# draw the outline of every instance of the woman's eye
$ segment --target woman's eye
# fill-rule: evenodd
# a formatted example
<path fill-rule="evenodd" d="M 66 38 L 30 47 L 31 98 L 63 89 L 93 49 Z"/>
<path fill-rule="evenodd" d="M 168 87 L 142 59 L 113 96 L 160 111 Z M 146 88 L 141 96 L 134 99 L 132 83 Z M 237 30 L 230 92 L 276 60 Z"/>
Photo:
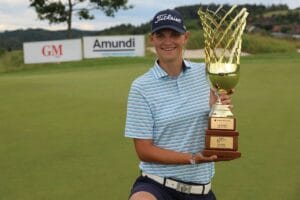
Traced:
<path fill-rule="evenodd" d="M 163 35 L 161 34 L 156 34 L 156 38 L 163 38 Z"/>
<path fill-rule="evenodd" d="M 174 32 L 173 34 L 172 32 L 172 37 L 176 38 L 181 36 L 181 34 L 176 32 Z"/>

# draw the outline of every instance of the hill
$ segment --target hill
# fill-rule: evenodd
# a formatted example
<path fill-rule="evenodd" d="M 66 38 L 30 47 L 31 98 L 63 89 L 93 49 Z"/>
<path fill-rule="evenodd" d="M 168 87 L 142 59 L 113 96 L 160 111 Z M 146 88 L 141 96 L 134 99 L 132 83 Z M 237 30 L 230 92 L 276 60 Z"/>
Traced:
<path fill-rule="evenodd" d="M 0 33 L 0 48 L 6 49 L 9 50 L 17 50 L 22 48 L 23 41 L 24 42 L 41 41 L 52 40 L 65 39 L 68 32 L 64 31 L 52 31 L 41 29 L 31 29 L 23 30 L 19 30 L 11 31 L 7 31 Z M 72 30 L 72 31 L 74 38 L 77 38 L 88 35 L 96 35 L 99 33 L 96 31 L 88 31 L 76 30 Z"/>
<path fill-rule="evenodd" d="M 273 38 L 269 36 L 256 35 L 252 34 L 244 34 L 243 38 L 243 42 L 242 51 L 252 54 L 275 53 L 288 53 L 286 52 L 295 53 L 297 45 L 300 49 L 300 41 L 295 41 L 281 40 Z M 10 52 L 5 51 L 0 49 L 0 75 L 2 72 L 21 71 L 26 69 L 37 68 L 44 68 L 48 64 L 24 64 L 23 57 L 23 51 L 19 50 L 14 50 Z M 202 31 L 198 30 L 193 30 L 190 37 L 186 47 L 187 49 L 197 51 L 197 58 L 201 58 L 201 54 L 198 49 L 204 48 L 204 42 L 203 35 Z M 154 57 L 155 55 L 147 48 L 145 58 L 150 56 Z M 188 51 L 184 51 L 184 56 L 188 56 Z M 150 43 L 146 43 L 147 47 L 151 47 Z M 295 56 L 299 56 L 299 54 L 295 54 Z M 85 60 L 90 60 L 89 58 Z"/>
<path fill-rule="evenodd" d="M 239 7 L 246 7 L 250 14 L 247 21 L 248 26 L 254 25 L 261 32 L 279 32 L 291 34 L 300 34 L 300 8 L 291 10 L 285 5 L 273 5 L 268 7 L 261 5 L 244 4 Z M 22 49 L 23 42 L 40 41 L 50 40 L 67 39 L 67 31 L 52 31 L 40 29 L 28 29 L 26 30 L 20 30 L 0 32 L 0 49 L 11 50 L 17 50 Z M 83 36 L 103 35 L 144 34 L 148 33 L 150 29 L 150 19 L 149 22 L 143 24 L 139 26 L 134 26 L 130 24 L 123 24 L 104 30 L 86 31 L 73 29 L 72 32 L 73 38 L 79 38 Z M 215 4 L 204 5 L 202 4 L 196 4 L 198 5 L 185 6 L 174 8 L 183 14 L 188 30 L 197 30 L 201 29 L 199 18 L 197 12 L 200 7 L 204 9 L 208 8 L 215 11 L 219 5 Z M 229 5 L 224 5 L 225 10 L 232 6 Z"/>

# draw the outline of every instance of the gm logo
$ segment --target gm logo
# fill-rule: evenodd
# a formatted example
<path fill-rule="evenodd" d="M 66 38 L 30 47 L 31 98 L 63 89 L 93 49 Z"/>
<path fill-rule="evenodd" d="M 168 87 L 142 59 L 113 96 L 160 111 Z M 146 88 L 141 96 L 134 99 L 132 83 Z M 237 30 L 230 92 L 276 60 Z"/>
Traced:
<path fill-rule="evenodd" d="M 46 45 L 42 47 L 42 55 L 46 57 L 50 57 L 51 56 L 55 57 L 59 57 L 63 55 L 63 47 L 60 43 L 60 45 Z"/>

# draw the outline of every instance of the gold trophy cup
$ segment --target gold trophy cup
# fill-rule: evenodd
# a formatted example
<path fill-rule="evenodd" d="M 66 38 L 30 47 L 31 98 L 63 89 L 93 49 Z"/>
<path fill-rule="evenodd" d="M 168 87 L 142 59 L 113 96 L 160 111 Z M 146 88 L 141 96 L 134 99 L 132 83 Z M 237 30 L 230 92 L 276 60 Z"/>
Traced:
<path fill-rule="evenodd" d="M 205 54 L 206 70 L 207 76 L 210 82 L 211 88 L 216 94 L 218 98 L 217 102 L 212 107 L 209 116 L 209 120 L 208 129 L 206 130 L 205 149 L 202 154 L 206 156 L 217 155 L 218 157 L 217 161 L 232 160 L 240 157 L 241 153 L 238 150 L 238 140 L 239 132 L 236 131 L 236 121 L 228 105 L 221 105 L 220 95 L 223 93 L 231 94 L 239 80 L 241 47 L 242 39 L 242 35 L 246 24 L 246 20 L 248 13 L 244 7 L 240 11 L 236 11 L 237 6 L 235 5 L 226 12 L 221 5 L 216 11 L 207 10 L 203 11 L 199 9 L 198 14 L 200 18 L 203 29 L 205 41 Z"/>

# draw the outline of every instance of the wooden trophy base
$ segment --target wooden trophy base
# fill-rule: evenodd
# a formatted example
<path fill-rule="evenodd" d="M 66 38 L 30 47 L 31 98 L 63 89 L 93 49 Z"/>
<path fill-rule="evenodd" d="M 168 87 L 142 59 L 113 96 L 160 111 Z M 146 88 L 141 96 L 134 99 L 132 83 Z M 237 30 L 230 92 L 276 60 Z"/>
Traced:
<path fill-rule="evenodd" d="M 241 157 L 241 153 L 236 151 L 220 150 L 205 150 L 201 153 L 205 156 L 208 156 L 217 155 L 218 159 L 217 157 L 216 161 L 228 161 L 236 159 Z"/>
<path fill-rule="evenodd" d="M 205 150 L 202 152 L 204 156 L 209 156 L 216 155 L 219 157 L 215 160 L 218 161 L 227 161 L 235 159 L 241 157 L 241 153 L 237 151 L 238 149 L 238 140 L 239 132 L 232 130 L 233 131 L 223 130 L 213 130 L 207 129 L 206 132 Z"/>

